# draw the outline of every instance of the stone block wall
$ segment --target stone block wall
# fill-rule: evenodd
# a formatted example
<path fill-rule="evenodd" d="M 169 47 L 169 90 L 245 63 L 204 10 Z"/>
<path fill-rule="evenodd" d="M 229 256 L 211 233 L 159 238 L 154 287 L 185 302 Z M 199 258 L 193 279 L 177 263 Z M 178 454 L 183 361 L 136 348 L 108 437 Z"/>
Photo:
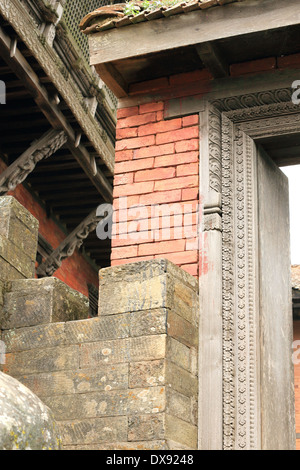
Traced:
<path fill-rule="evenodd" d="M 198 283 L 193 277 L 166 260 L 158 259 L 100 270 L 100 304 L 99 317 L 74 321 L 61 316 L 61 305 L 57 302 L 49 305 L 49 315 L 43 314 L 40 323 L 29 321 L 27 326 L 23 323 L 5 325 L 2 337 L 7 347 L 5 372 L 16 378 L 34 392 L 53 412 L 60 429 L 64 449 L 197 449 L 197 398 L 198 390 L 197 367 L 198 345 Z M 28 302 L 28 291 L 23 280 L 19 287 L 23 288 L 26 295 L 19 291 L 18 298 L 18 310 L 22 309 L 21 302 Z M 43 288 L 37 283 L 35 288 L 37 292 Z M 37 319 L 37 315 L 29 315 L 28 319 Z"/>
<path fill-rule="evenodd" d="M 24 279 L 34 277 L 38 234 L 38 221 L 11 196 L 0 198 L 0 314 L 2 309 L 4 300 L 3 296 L 6 288 L 6 282 L 15 279 Z"/>

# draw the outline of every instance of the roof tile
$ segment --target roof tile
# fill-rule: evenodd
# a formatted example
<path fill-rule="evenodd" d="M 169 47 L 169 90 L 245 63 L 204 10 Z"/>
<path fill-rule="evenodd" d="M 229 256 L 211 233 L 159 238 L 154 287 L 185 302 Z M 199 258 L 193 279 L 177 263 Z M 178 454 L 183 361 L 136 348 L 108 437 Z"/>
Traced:
<path fill-rule="evenodd" d="M 234 3 L 242 0 L 202 0 L 196 1 L 195 0 L 188 2 L 179 2 L 175 5 L 171 7 L 162 7 L 153 11 L 149 10 L 143 10 L 135 16 L 126 16 L 124 13 L 126 3 L 101 7 L 95 11 L 90 13 L 83 18 L 80 24 L 80 28 L 84 34 L 91 34 L 100 31 L 104 31 L 116 27 L 118 28 L 142 22 L 150 21 L 164 17 L 168 17 L 180 14 L 187 13 L 191 11 L 206 9 L 221 6 L 230 3 Z M 138 0 L 135 3 L 138 9 L 142 9 L 142 2 Z"/>

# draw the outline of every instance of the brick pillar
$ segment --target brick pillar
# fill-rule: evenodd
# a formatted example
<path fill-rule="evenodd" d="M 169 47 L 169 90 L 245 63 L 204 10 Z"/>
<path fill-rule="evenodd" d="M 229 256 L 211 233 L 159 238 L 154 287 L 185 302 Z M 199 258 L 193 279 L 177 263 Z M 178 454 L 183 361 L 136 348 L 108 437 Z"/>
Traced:
<path fill-rule="evenodd" d="M 164 121 L 165 102 L 159 101 L 118 110 L 116 155 L 114 186 L 114 220 L 111 262 L 112 266 L 161 257 L 168 259 L 194 276 L 198 276 L 199 251 L 198 247 L 199 175 L 199 141 L 198 114 Z"/>

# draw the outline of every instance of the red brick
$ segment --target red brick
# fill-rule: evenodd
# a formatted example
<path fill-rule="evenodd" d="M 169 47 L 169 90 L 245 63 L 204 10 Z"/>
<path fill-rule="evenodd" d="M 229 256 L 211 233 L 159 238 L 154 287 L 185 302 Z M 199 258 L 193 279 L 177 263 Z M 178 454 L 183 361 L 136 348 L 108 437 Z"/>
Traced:
<path fill-rule="evenodd" d="M 198 187 L 194 188 L 190 188 L 184 189 L 182 191 L 182 201 L 191 201 L 198 200 L 199 192 L 199 191 Z"/>
<path fill-rule="evenodd" d="M 131 160 L 133 159 L 133 150 L 125 150 L 121 151 L 116 151 L 115 154 L 115 162 L 119 162 Z"/>
<path fill-rule="evenodd" d="M 182 265 L 181 267 L 182 269 L 190 274 L 195 277 L 198 277 L 199 269 L 199 268 L 198 264 L 189 264 L 185 265 Z"/>
<path fill-rule="evenodd" d="M 150 102 L 152 103 L 141 104 L 139 107 L 139 112 L 140 114 L 156 112 L 165 110 L 164 109 L 164 103 L 162 102 Z"/>
<path fill-rule="evenodd" d="M 154 188 L 154 182 L 144 182 L 140 183 L 137 183 L 125 185 L 118 186 L 114 188 L 114 197 L 126 196 L 142 194 L 146 194 L 152 192 Z"/>
<path fill-rule="evenodd" d="M 180 129 L 182 125 L 182 121 L 181 118 L 177 118 L 169 121 L 162 121 L 142 126 L 139 127 L 138 131 L 138 135 L 141 136 L 162 133 L 177 130 L 175 129 Z"/>
<path fill-rule="evenodd" d="M 194 125 L 198 125 L 199 123 L 199 116 L 197 113 L 196 115 L 192 115 L 188 116 L 182 118 L 182 123 L 183 127 L 193 126 Z"/>
<path fill-rule="evenodd" d="M 147 244 L 140 245 L 138 248 L 138 252 L 140 256 L 154 255 L 168 253 L 172 253 L 177 252 L 184 251 L 185 244 L 185 240 L 171 240 L 169 241 L 155 242 Z"/>
<path fill-rule="evenodd" d="M 189 128 L 184 128 L 173 131 L 160 134 L 159 133 L 156 137 L 156 142 L 158 145 L 173 142 L 184 140 L 191 139 L 198 137 L 199 133 L 198 127 L 187 127 Z"/>
<path fill-rule="evenodd" d="M 137 83 L 133 84 L 129 87 L 129 90 L 130 94 L 144 93 L 166 88 L 169 86 L 169 82 L 168 78 L 165 77 L 142 82 Z"/>
<path fill-rule="evenodd" d="M 181 201 L 181 190 L 175 189 L 177 190 L 169 191 L 163 191 L 150 194 L 146 194 L 141 196 L 140 197 L 139 203 L 144 205 L 153 204 L 163 204 L 177 202 Z"/>
<path fill-rule="evenodd" d="M 234 64 L 230 65 L 230 72 L 231 76 L 236 76 L 254 73 L 266 71 L 270 70 L 275 69 L 277 64 L 276 62 L 276 58 L 271 57 L 271 58 L 260 59 L 252 61 Z"/>
<path fill-rule="evenodd" d="M 153 168 L 154 162 L 154 158 L 146 158 L 144 159 L 131 161 L 121 162 L 117 162 L 115 165 L 115 174 L 118 174 L 126 172 L 134 172 L 140 170 L 148 169 Z"/>
<path fill-rule="evenodd" d="M 189 151 L 195 151 L 199 149 L 199 140 L 197 139 L 193 139 L 189 140 L 186 140 L 178 142 L 175 143 L 175 149 L 176 153 L 181 153 Z"/>
<path fill-rule="evenodd" d="M 180 153 L 168 155 L 161 156 L 155 158 L 154 165 L 155 168 L 160 167 L 185 164 L 194 163 L 198 162 L 199 154 L 198 152 L 186 152 L 184 153 Z"/>
<path fill-rule="evenodd" d="M 133 183 L 134 175 L 134 173 L 127 173 L 123 174 L 118 174 L 114 176 L 114 185 L 130 184 Z"/>
<path fill-rule="evenodd" d="M 132 107 L 122 108 L 117 110 L 117 118 L 118 120 L 124 118 L 138 114 L 139 110 L 138 106 L 134 106 Z"/>
<path fill-rule="evenodd" d="M 279 57 L 277 60 L 277 64 L 278 68 L 300 68 L 300 55 L 298 52 L 297 54 L 287 55 L 289 56 Z"/>
<path fill-rule="evenodd" d="M 138 252 L 138 246 L 131 246 L 127 247 L 118 247 L 113 249 L 111 255 L 111 260 L 136 257 Z"/>
<path fill-rule="evenodd" d="M 139 195 L 134 195 L 127 197 L 127 196 L 114 199 L 113 206 L 114 212 L 118 211 L 116 210 L 127 208 L 138 205 L 139 203 Z"/>
<path fill-rule="evenodd" d="M 157 169 L 155 168 L 150 170 L 138 171 L 135 175 L 135 180 L 136 182 L 147 181 L 153 181 L 165 179 L 170 178 L 174 178 L 176 172 L 175 168 L 159 168 Z"/>
<path fill-rule="evenodd" d="M 116 145 L 116 149 L 117 151 L 122 150 L 133 149 L 137 149 L 141 147 L 145 147 L 154 145 L 155 143 L 155 136 L 143 136 L 145 137 L 140 137 L 129 139 L 125 139 L 117 142 Z"/>
<path fill-rule="evenodd" d="M 115 266 L 122 265 L 126 264 L 139 262 L 153 259 L 153 256 L 148 256 L 146 257 L 139 257 L 124 259 L 117 260 L 113 260 L 112 259 L 111 266 Z"/>
<path fill-rule="evenodd" d="M 165 155 L 174 153 L 175 148 L 174 143 L 170 143 L 165 145 L 157 146 L 159 145 L 151 146 L 135 150 L 134 149 L 133 157 L 134 159 L 138 159 L 150 157 L 157 156 Z"/>
<path fill-rule="evenodd" d="M 162 111 L 160 111 L 156 113 L 156 119 L 157 121 L 161 121 L 164 120 L 164 112 Z"/>
<path fill-rule="evenodd" d="M 138 129 L 137 127 L 133 127 L 131 128 L 117 129 L 116 132 L 116 139 L 118 140 L 126 138 L 135 137 L 139 136 L 138 135 Z"/>
<path fill-rule="evenodd" d="M 169 253 L 164 255 L 165 258 L 177 265 L 179 265 L 197 263 L 198 259 L 198 252 L 196 251 L 182 251 L 184 252 L 173 253 Z M 159 257 L 159 254 L 154 257 Z M 194 265 L 197 266 L 197 265 L 198 264 Z"/>
<path fill-rule="evenodd" d="M 170 79 L 170 85 L 185 85 L 188 83 L 196 82 L 198 81 L 211 79 L 212 77 L 211 73 L 206 69 L 202 69 L 204 70 L 198 70 L 191 72 L 183 73 L 171 76 L 170 75 L 169 81 Z"/>
<path fill-rule="evenodd" d="M 124 128 L 140 126 L 154 122 L 156 122 L 156 114 L 154 111 L 153 113 L 149 113 L 141 115 L 136 115 L 123 119 L 119 120 L 117 123 L 117 129 L 124 129 Z"/>
<path fill-rule="evenodd" d="M 154 192 L 155 191 L 163 191 L 189 187 L 198 186 L 198 176 L 186 176 L 184 177 L 179 177 L 169 180 L 164 180 L 155 182 Z"/>
<path fill-rule="evenodd" d="M 199 167 L 198 163 L 191 163 L 189 164 L 185 164 L 177 166 L 176 172 L 176 176 L 183 176 L 194 175 L 198 175 L 199 171 Z"/>

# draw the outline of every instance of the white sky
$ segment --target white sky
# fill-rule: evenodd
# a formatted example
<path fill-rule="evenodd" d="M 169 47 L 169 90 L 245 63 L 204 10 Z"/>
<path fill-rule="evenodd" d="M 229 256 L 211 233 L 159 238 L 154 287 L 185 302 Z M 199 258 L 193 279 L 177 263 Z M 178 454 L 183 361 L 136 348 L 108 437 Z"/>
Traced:
<path fill-rule="evenodd" d="M 295 166 L 280 168 L 289 178 L 290 200 L 290 214 L 291 230 L 291 264 L 300 264 L 300 213 L 299 209 L 300 195 L 300 165 Z"/>

